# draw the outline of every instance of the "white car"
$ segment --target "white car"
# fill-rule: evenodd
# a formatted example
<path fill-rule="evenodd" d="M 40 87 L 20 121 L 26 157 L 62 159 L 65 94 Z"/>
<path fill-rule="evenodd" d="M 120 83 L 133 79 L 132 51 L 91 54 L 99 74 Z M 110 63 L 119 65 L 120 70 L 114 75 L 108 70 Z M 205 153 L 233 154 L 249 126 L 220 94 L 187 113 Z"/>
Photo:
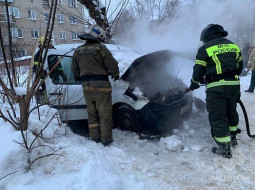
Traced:
<path fill-rule="evenodd" d="M 128 48 L 120 46 L 105 44 L 119 63 L 120 73 L 120 80 L 115 82 L 109 77 L 112 87 L 113 121 L 116 128 L 138 132 L 145 129 L 155 131 L 162 133 L 167 129 L 165 123 L 172 119 L 177 123 L 176 118 L 190 112 L 192 105 L 192 95 L 183 93 L 183 91 L 186 87 L 176 76 L 172 76 L 167 69 L 171 63 L 172 51 L 165 50 L 151 53 L 143 56 Z M 74 51 L 80 44 L 66 44 L 62 45 L 58 45 L 53 49 L 49 49 L 46 62 L 43 69 L 48 72 L 56 62 L 55 58 L 63 57 L 60 63 L 46 80 L 45 83 L 50 106 L 57 109 L 62 121 L 82 120 L 87 119 L 87 108 L 82 89 L 81 82 L 75 82 L 71 69 L 72 57 Z M 61 66 L 66 78 L 62 77 L 57 71 Z M 167 84 L 166 81 L 173 81 L 174 85 Z"/>

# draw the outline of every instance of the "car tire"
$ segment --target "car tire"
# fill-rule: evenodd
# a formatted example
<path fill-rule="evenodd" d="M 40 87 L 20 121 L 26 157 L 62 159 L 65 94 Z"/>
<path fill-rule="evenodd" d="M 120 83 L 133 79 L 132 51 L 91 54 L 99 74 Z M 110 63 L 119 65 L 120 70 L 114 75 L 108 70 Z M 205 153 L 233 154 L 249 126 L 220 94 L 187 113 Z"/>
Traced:
<path fill-rule="evenodd" d="M 136 132 L 138 133 L 141 132 L 141 123 L 138 115 L 134 109 L 132 107 L 124 105 L 124 106 L 122 105 L 114 110 L 113 115 L 113 120 L 114 128 L 117 128 L 121 130 Z"/>

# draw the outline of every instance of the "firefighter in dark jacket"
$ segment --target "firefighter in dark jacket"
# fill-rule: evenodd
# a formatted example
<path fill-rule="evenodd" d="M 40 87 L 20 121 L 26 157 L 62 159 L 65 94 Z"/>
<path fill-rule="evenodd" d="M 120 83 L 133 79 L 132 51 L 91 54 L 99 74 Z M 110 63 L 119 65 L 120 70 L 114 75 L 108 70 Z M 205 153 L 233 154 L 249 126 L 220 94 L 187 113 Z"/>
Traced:
<path fill-rule="evenodd" d="M 108 77 L 110 74 L 114 80 L 119 80 L 119 73 L 118 62 L 114 58 L 111 53 L 104 44 L 100 43 L 105 41 L 106 37 L 105 31 L 96 24 L 89 29 L 87 33 L 79 35 L 79 38 L 87 42 L 83 45 L 79 46 L 75 51 L 73 55 L 72 70 L 74 74 L 75 80 L 82 80 L 82 85 L 85 98 L 87 106 L 88 118 L 88 124 L 90 137 L 97 142 L 102 142 L 103 145 L 108 146 L 112 141 L 112 124 L 113 126 L 112 117 L 112 100 L 111 95 L 112 89 Z"/>
<path fill-rule="evenodd" d="M 212 135 L 218 146 L 212 148 L 212 152 L 223 157 L 232 158 L 231 145 L 233 146 L 237 145 L 236 135 L 241 131 L 238 129 L 239 117 L 236 110 L 237 102 L 240 97 L 240 84 L 239 75 L 241 74 L 243 67 L 243 63 L 239 47 L 231 41 L 225 38 L 229 33 L 221 26 L 217 24 L 210 24 L 202 31 L 200 40 L 205 43 L 198 49 L 195 64 L 193 68 L 193 73 L 190 86 L 188 90 L 194 90 L 199 88 L 199 83 L 206 83 L 207 90 L 206 91 L 206 96 L 207 110 L 209 114 L 209 123 L 210 121 Z"/>

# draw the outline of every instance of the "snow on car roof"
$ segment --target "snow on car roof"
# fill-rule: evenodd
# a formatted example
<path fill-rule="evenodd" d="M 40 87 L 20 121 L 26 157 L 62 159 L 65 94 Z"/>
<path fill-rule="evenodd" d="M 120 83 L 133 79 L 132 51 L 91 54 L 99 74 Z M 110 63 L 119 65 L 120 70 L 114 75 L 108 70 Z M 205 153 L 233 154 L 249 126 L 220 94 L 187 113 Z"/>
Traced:
<path fill-rule="evenodd" d="M 111 52 L 114 57 L 118 62 L 118 64 L 120 71 L 120 75 L 122 75 L 124 73 L 134 60 L 141 56 L 142 55 L 127 47 L 117 45 L 109 44 L 105 44 L 106 46 Z M 72 56 L 75 49 L 81 45 L 83 44 L 81 43 L 77 43 L 75 44 L 62 44 L 54 46 L 56 48 L 54 49 L 49 49 L 48 51 L 48 55 L 53 54 L 62 55 L 68 52 L 70 52 L 66 55 L 71 56 Z"/>

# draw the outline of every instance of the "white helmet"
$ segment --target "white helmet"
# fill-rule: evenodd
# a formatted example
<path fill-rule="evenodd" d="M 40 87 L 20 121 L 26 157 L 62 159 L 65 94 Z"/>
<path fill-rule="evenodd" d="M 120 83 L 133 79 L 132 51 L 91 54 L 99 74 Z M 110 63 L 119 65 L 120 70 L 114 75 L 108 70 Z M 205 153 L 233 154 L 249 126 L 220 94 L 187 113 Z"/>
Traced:
<path fill-rule="evenodd" d="M 107 38 L 106 36 L 106 32 L 98 25 L 93 25 L 88 29 L 88 33 L 95 37 L 95 38 L 100 40 L 104 42 L 105 42 Z"/>

